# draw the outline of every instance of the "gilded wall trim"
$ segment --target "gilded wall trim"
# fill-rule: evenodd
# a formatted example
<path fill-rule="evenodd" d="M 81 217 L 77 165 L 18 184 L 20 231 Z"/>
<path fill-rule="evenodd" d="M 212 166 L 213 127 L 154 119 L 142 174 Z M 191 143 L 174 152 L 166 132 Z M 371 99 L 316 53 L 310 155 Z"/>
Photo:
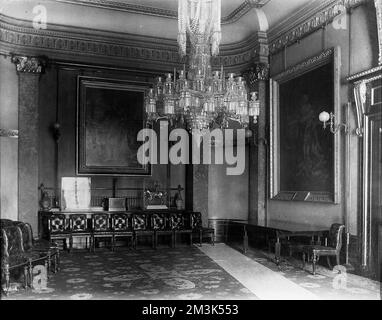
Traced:
<path fill-rule="evenodd" d="M 270 43 L 269 48 L 271 54 L 274 54 L 286 47 L 292 44 L 332 22 L 335 18 L 344 13 L 345 10 L 356 7 L 365 3 L 371 0 L 327 0 L 322 2 L 320 7 L 311 8 L 306 10 L 306 12 L 301 12 L 299 18 L 298 15 L 292 17 L 276 27 L 269 31 L 269 39 Z M 292 22 L 294 19 L 295 23 Z"/>
<path fill-rule="evenodd" d="M 274 77 L 273 77 L 275 81 L 280 81 L 280 79 L 286 80 L 287 79 L 291 76 L 295 76 L 301 72 L 305 72 L 310 69 L 310 68 L 315 67 L 321 62 L 325 62 L 326 61 L 332 56 L 334 52 L 334 48 L 330 48 L 322 52 L 318 55 L 310 58 L 302 63 L 296 65 L 279 74 Z"/>

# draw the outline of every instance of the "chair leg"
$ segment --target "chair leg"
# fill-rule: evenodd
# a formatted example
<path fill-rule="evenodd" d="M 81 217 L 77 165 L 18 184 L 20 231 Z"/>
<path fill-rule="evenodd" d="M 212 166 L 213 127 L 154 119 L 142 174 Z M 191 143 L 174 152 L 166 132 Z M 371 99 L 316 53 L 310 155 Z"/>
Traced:
<path fill-rule="evenodd" d="M 57 273 L 57 252 L 55 252 L 54 255 L 54 266 L 53 273 Z"/>
<path fill-rule="evenodd" d="M 327 256 L 327 262 L 329 269 L 333 269 L 330 259 L 330 256 Z"/>
<path fill-rule="evenodd" d="M 316 264 L 319 258 L 320 257 L 316 256 L 316 254 L 313 254 L 312 262 L 313 268 L 313 275 L 317 274 L 316 273 Z"/>
<path fill-rule="evenodd" d="M 49 279 L 49 274 L 51 270 L 51 252 L 52 251 L 48 250 L 47 255 L 47 276 Z"/>
<path fill-rule="evenodd" d="M 201 229 L 199 232 L 199 244 L 200 248 L 202 245 L 202 241 L 203 233 Z"/>
<path fill-rule="evenodd" d="M 48 273 L 49 267 L 49 263 L 46 259 L 44 264 L 45 266 L 46 271 L 47 269 L 46 277 L 47 275 L 47 281 L 49 278 L 49 271 Z M 33 285 L 33 268 L 32 270 L 32 279 L 31 277 L 32 287 Z"/>
<path fill-rule="evenodd" d="M 340 257 L 339 253 L 337 254 L 336 255 L 336 264 L 339 265 L 340 265 Z"/>
<path fill-rule="evenodd" d="M 70 253 L 72 249 L 73 245 L 73 238 L 74 237 L 70 236 L 69 241 L 69 247 L 68 252 Z"/>
<path fill-rule="evenodd" d="M 215 243 L 215 232 L 213 232 L 211 238 L 212 244 L 214 247 Z M 247 242 L 247 246 L 248 248 L 248 244 Z M 247 240 L 248 242 L 248 239 Z"/>
<path fill-rule="evenodd" d="M 192 232 L 189 234 L 190 238 L 190 246 L 192 246 Z"/>
<path fill-rule="evenodd" d="M 10 278 L 9 263 L 5 262 L 7 263 L 4 263 L 4 268 L 5 284 L 5 290 L 1 289 L 5 294 L 6 295 L 8 294 L 10 283 Z"/>
<path fill-rule="evenodd" d="M 59 250 L 60 249 L 56 248 L 56 256 L 57 262 L 56 269 L 57 273 L 60 269 L 60 255 Z"/>
<path fill-rule="evenodd" d="M 24 267 L 24 289 L 27 290 L 28 288 L 28 277 L 29 273 L 28 271 L 28 267 L 26 264 Z M 8 292 L 9 286 L 9 279 L 8 277 L 7 290 Z"/>
<path fill-rule="evenodd" d="M 28 285 L 31 289 L 32 288 L 33 276 L 33 270 L 32 259 L 29 259 L 28 268 Z M 45 266 L 47 269 L 47 265 L 45 260 Z"/>
<path fill-rule="evenodd" d="M 302 254 L 303 266 L 302 270 L 303 269 L 304 271 L 306 264 L 306 255 L 304 251 Z"/>

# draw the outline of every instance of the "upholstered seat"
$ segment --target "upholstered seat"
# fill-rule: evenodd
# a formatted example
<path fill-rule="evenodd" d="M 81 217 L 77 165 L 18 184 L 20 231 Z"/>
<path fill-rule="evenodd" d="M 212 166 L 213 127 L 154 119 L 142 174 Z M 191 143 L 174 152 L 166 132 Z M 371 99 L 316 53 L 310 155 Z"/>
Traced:
<path fill-rule="evenodd" d="M 22 232 L 19 226 L 13 225 L 8 225 L 8 226 L 1 228 L 1 272 L 2 280 L 4 279 L 6 288 L 9 288 L 11 272 L 15 272 L 17 277 L 18 276 L 23 273 L 24 277 L 24 287 L 26 288 L 31 285 L 32 277 L 32 267 L 34 262 L 42 260 L 43 263 L 47 266 L 46 254 L 34 251 L 25 252 L 23 246 L 23 241 Z"/>
<path fill-rule="evenodd" d="M 59 267 L 59 252 L 57 244 L 41 239 L 37 240 L 33 240 L 33 233 L 31 225 L 27 223 L 19 221 L 14 221 L 14 225 L 19 227 L 22 233 L 23 245 L 23 250 L 26 252 L 35 252 L 39 254 L 45 254 L 47 258 L 48 276 L 50 271 L 57 272 Z M 53 270 L 52 267 L 52 262 L 53 264 Z"/>

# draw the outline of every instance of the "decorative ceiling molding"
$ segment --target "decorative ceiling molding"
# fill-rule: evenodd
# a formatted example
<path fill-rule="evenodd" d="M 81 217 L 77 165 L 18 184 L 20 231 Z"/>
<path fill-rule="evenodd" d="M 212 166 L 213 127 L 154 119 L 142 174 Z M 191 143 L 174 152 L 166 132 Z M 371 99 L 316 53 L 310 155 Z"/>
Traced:
<path fill-rule="evenodd" d="M 159 17 L 171 19 L 177 19 L 177 11 L 171 10 L 155 7 L 146 6 L 119 1 L 107 0 L 55 0 L 58 2 L 67 3 L 77 5 L 88 6 L 100 8 L 110 10 L 114 10 Z M 221 24 L 229 24 L 233 23 L 237 21 L 251 10 L 254 8 L 261 8 L 271 0 L 245 0 L 242 4 L 226 16 L 222 17 Z"/>
<path fill-rule="evenodd" d="M 51 59 L 70 61 L 94 61 L 98 62 L 103 61 L 109 64 L 124 66 L 139 65 L 146 69 L 167 70 L 180 66 L 186 62 L 179 57 L 176 39 L 171 40 L 121 33 L 108 32 L 90 29 L 59 26 L 50 24 L 49 30 L 35 29 L 31 26 L 30 22 L 0 15 L 0 35 L 1 53 L 6 54 L 13 52 L 21 55 L 38 56 L 47 56 Z M 237 43 L 221 46 L 221 55 L 212 59 L 213 66 L 223 66 L 232 72 L 239 72 L 256 62 L 259 57 L 267 53 L 267 41 L 266 34 L 259 33 Z"/>
<path fill-rule="evenodd" d="M 269 49 L 271 54 L 274 54 L 286 47 L 300 40 L 308 35 L 332 22 L 336 17 L 344 13 L 343 11 L 344 7 L 347 10 L 361 5 L 370 0 L 324 0 L 319 6 L 309 5 L 295 15 L 286 20 L 285 21 L 269 31 Z"/>

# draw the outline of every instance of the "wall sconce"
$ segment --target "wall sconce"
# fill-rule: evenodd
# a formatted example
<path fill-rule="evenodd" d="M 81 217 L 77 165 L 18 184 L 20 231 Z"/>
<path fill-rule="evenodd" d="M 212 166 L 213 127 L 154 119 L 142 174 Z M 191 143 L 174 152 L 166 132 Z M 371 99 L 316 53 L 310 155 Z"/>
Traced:
<path fill-rule="evenodd" d="M 264 145 L 268 145 L 266 144 L 268 143 L 266 139 L 262 137 L 256 139 L 256 137 L 254 137 L 253 140 L 253 144 L 258 147 L 260 143 L 258 142 L 263 141 Z M 246 128 L 245 135 L 245 136 L 248 140 L 249 143 L 254 134 L 252 129 Z"/>
<path fill-rule="evenodd" d="M 327 126 L 328 121 L 329 121 L 330 131 L 331 133 L 336 134 L 343 126 L 345 134 L 346 133 L 348 133 L 348 125 L 344 123 L 335 124 L 335 116 L 331 111 L 329 115 L 329 113 L 325 111 L 324 111 L 319 114 L 319 119 L 322 123 L 323 121 L 323 129 L 325 130 Z"/>

